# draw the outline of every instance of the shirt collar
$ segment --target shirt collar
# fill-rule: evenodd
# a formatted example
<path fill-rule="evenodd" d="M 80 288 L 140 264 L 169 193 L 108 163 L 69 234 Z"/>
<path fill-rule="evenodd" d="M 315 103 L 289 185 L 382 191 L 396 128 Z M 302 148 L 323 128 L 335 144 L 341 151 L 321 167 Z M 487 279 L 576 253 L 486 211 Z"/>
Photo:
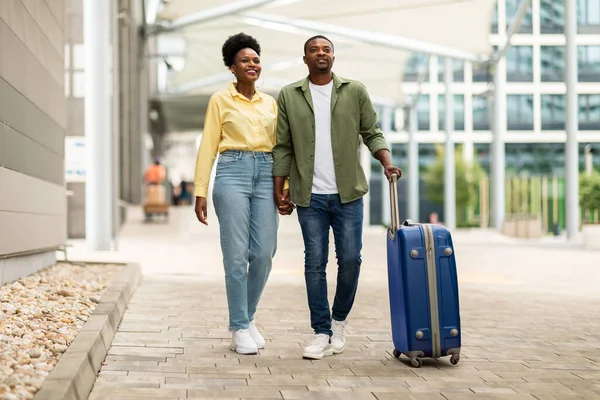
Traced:
<path fill-rule="evenodd" d="M 235 82 L 232 82 L 229 86 L 228 90 L 233 97 L 238 97 L 243 100 L 248 101 L 248 99 L 237 91 L 235 84 Z M 255 88 L 255 93 L 253 97 L 250 101 L 253 102 L 263 99 L 263 95 L 259 90 Z"/>
<path fill-rule="evenodd" d="M 337 90 L 338 88 L 344 84 L 349 83 L 349 81 L 343 78 L 338 76 L 334 73 L 332 73 L 334 85 Z M 296 81 L 295 87 L 300 88 L 304 91 L 307 91 L 309 86 L 309 77 L 307 76 L 306 78 L 297 82 Z"/>

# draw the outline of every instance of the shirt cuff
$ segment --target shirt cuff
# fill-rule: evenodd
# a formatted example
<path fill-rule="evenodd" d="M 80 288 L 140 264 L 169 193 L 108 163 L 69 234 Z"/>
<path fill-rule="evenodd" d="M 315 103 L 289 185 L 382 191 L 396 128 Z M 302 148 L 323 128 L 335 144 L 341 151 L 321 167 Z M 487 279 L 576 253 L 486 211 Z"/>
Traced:
<path fill-rule="evenodd" d="M 208 190 L 208 188 L 206 187 L 199 186 L 195 186 L 194 192 L 194 196 L 197 197 L 201 197 L 206 198 Z"/>

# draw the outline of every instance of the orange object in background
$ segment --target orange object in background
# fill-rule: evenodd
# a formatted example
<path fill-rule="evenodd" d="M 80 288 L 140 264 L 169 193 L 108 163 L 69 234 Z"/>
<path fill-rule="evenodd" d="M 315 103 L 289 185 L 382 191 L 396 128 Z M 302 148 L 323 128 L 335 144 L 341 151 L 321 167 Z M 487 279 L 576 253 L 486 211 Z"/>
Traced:
<path fill-rule="evenodd" d="M 153 165 L 149 166 L 144 175 L 144 179 L 147 183 L 152 184 L 161 184 L 165 181 L 166 173 L 165 168 L 159 162 L 155 162 Z"/>

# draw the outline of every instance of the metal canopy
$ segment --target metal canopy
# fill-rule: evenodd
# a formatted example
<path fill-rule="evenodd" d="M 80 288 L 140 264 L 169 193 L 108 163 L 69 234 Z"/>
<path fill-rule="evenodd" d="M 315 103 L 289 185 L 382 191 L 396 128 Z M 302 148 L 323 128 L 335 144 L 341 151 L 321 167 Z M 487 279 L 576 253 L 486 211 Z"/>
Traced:
<path fill-rule="evenodd" d="M 280 0 L 274 1 L 228 0 L 170 0 L 159 14 L 157 22 L 172 27 L 182 21 L 186 22 L 176 33 L 183 35 L 187 43 L 186 63 L 184 69 L 171 75 L 171 84 L 176 87 L 227 71 L 222 63 L 221 46 L 228 36 L 242 31 L 257 38 L 262 46 L 262 63 L 273 65 L 282 60 L 303 55 L 304 41 L 313 34 L 325 34 L 334 42 L 336 49 L 334 72 L 345 77 L 362 81 L 367 87 L 371 95 L 400 102 L 404 99 L 401 83 L 405 64 L 413 52 L 440 54 L 476 61 L 478 55 L 489 54 L 491 50 L 488 37 L 492 21 L 494 0 L 374 0 L 367 2 L 350 2 L 346 0 Z M 270 89 L 284 82 L 293 82 L 306 76 L 306 65 L 290 63 L 289 67 L 265 72 L 259 82 Z M 191 85 L 194 93 L 208 94 L 225 87 L 227 83 L 220 81 L 210 85 Z M 195 18 L 203 22 L 195 24 L 188 23 Z M 231 14 L 216 11 L 230 9 Z"/>

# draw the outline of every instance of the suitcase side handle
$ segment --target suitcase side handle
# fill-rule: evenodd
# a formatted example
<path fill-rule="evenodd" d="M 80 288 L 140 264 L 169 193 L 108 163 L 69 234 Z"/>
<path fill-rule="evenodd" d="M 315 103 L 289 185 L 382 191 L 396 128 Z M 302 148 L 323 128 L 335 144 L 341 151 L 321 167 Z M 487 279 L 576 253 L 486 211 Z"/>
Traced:
<path fill-rule="evenodd" d="M 390 234 L 393 239 L 398 228 L 400 228 L 400 220 L 398 202 L 398 187 L 397 182 L 398 178 L 397 174 L 392 174 L 392 178 L 390 184 L 390 198 L 391 220 L 391 225 Z"/>

